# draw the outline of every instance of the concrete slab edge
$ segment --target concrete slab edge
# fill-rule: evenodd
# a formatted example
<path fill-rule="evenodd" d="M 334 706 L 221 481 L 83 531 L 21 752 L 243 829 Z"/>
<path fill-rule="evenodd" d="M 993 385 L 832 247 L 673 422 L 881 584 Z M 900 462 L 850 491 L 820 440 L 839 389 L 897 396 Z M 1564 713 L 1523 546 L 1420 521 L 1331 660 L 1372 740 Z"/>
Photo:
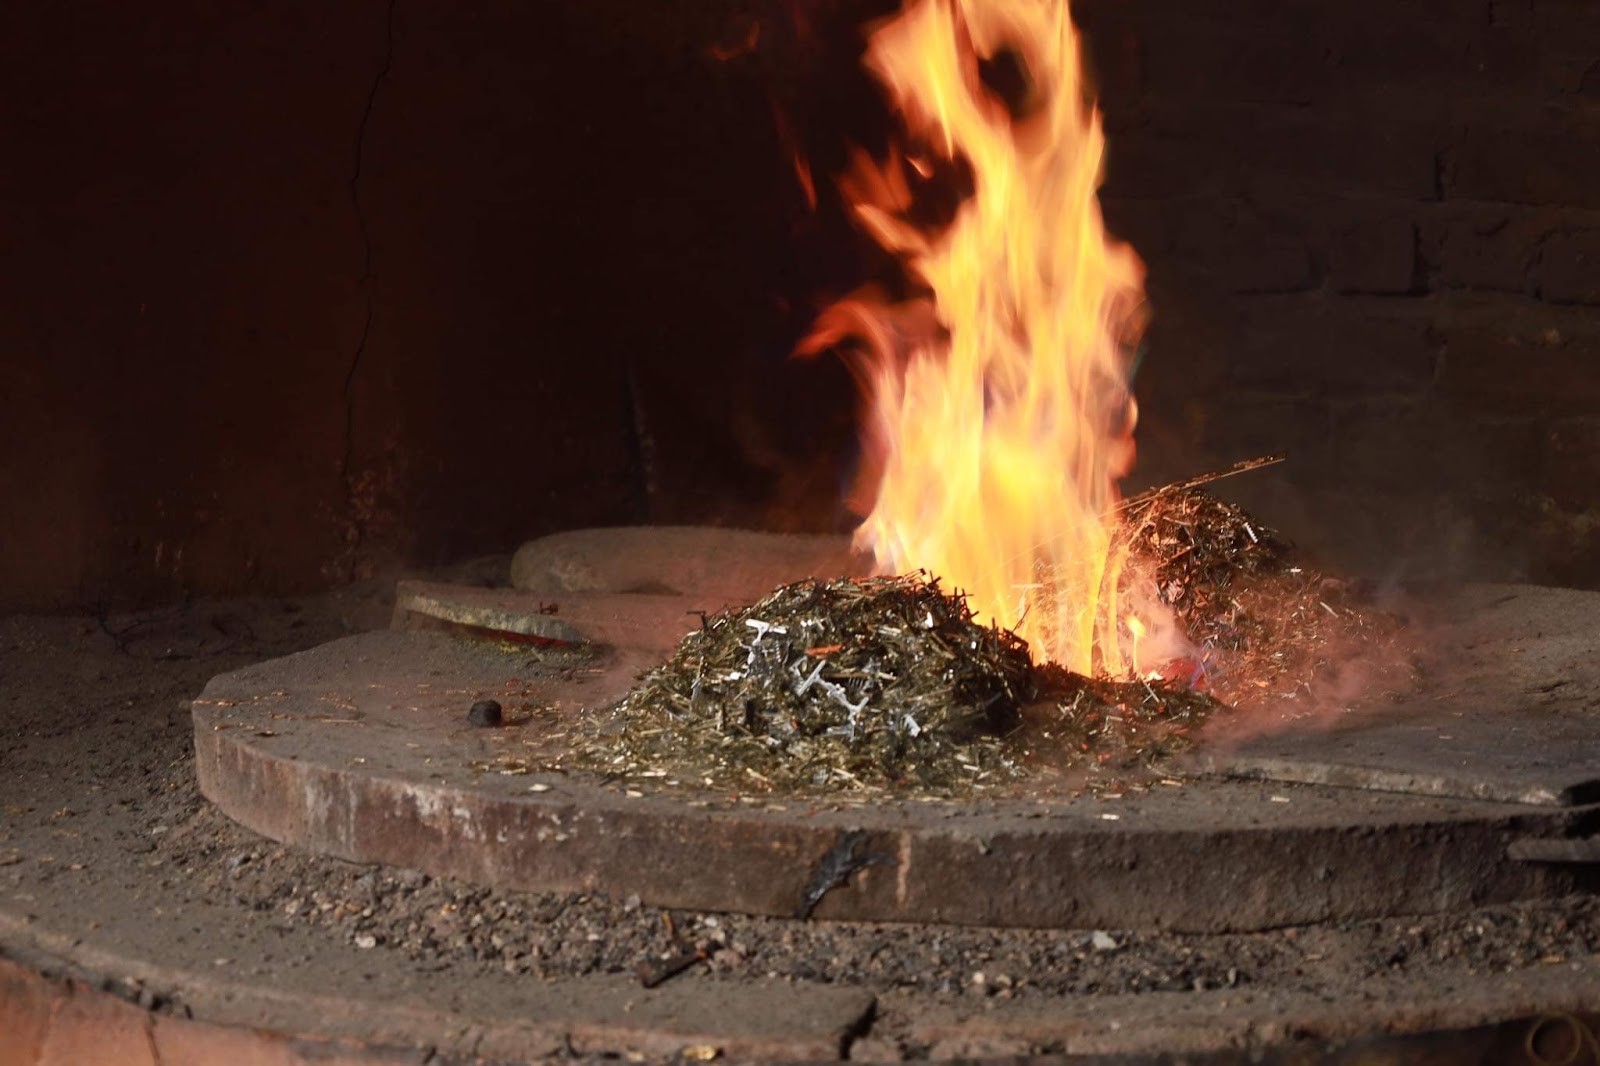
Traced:
<path fill-rule="evenodd" d="M 1507 846 L 1525 836 L 1563 836 L 1571 809 L 1510 808 L 1479 816 L 1368 824 L 1190 830 L 1178 828 L 1119 831 L 1036 818 L 980 836 L 954 824 L 911 825 L 863 809 L 848 826 L 834 819 L 776 821 L 734 811 L 706 812 L 679 803 L 621 799 L 592 785 L 514 797 L 275 755 L 236 730 L 220 729 L 210 709 L 195 706 L 196 768 L 202 792 L 227 815 L 264 836 L 350 861 L 389 864 L 479 883 L 534 890 L 598 892 L 666 907 L 792 917 L 816 871 L 849 832 L 859 834 L 861 851 L 878 859 L 821 900 L 816 918 L 1055 928 L 1165 929 L 1199 933 L 1236 932 L 1339 919 L 1440 912 L 1568 891 L 1568 873 L 1511 860 Z"/>
<path fill-rule="evenodd" d="M 1023 1001 L 993 1009 L 954 1010 L 943 1006 L 920 1008 L 885 996 L 884 1011 L 905 1014 L 904 1030 L 935 1059 L 993 1057 L 1034 1054 L 1040 1049 L 1073 1055 L 1174 1056 L 1207 1055 L 1225 1051 L 1259 1051 L 1332 1042 L 1459 1032 L 1525 1021 L 1592 1015 L 1600 1004 L 1600 955 L 1558 965 L 1456 979 L 1442 984 L 1374 977 L 1371 984 L 1343 999 L 1315 993 L 1275 994 L 1270 989 L 1144 994 L 1083 1003 Z"/>

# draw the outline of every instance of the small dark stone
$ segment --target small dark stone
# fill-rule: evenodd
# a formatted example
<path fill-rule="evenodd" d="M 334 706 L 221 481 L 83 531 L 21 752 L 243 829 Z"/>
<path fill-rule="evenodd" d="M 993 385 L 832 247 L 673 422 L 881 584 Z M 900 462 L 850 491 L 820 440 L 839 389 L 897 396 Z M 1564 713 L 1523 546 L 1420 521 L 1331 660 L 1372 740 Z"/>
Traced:
<path fill-rule="evenodd" d="M 471 706 L 467 716 L 470 724 L 481 727 L 499 727 L 503 721 L 501 704 L 494 700 L 479 700 Z"/>

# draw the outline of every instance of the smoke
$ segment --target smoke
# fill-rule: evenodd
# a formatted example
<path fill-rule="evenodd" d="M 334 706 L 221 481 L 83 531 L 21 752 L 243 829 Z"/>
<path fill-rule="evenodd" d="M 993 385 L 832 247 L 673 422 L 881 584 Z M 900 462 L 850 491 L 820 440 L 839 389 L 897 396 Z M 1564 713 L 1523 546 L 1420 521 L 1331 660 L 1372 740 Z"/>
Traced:
<path fill-rule="evenodd" d="M 1233 689 L 1233 713 L 1214 718 L 1207 729 L 1208 744 L 1225 751 L 1266 735 L 1328 731 L 1355 725 L 1369 716 L 1400 714 L 1425 690 L 1438 643 L 1438 630 L 1426 601 L 1399 584 L 1320 578 L 1319 585 L 1328 598 L 1314 600 L 1317 609 L 1342 615 L 1342 625 L 1332 626 L 1302 644 L 1286 638 L 1281 654 L 1288 657 L 1284 670 L 1265 685 L 1258 677 L 1239 678 L 1244 684 Z M 1282 616 L 1267 621 L 1292 638 L 1298 621 L 1293 607 L 1286 603 Z M 1228 685 L 1234 664 L 1224 654 L 1215 660 L 1212 676 L 1220 688 Z"/>

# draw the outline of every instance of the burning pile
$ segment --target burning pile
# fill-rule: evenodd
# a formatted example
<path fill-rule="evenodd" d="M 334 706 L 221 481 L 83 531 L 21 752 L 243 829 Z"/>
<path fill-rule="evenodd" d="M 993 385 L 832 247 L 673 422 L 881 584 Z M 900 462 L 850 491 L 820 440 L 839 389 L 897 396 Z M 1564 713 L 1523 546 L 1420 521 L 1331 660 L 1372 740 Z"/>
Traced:
<path fill-rule="evenodd" d="M 1240 511 L 1182 484 L 1120 502 L 1119 481 L 1132 468 L 1137 411 L 1129 381 L 1143 320 L 1142 263 L 1104 232 L 1097 196 L 1105 144 L 1099 116 L 1088 100 L 1075 28 L 1062 0 L 906 0 L 904 10 L 872 30 L 865 59 L 904 122 L 904 141 L 878 160 L 861 152 L 840 187 L 859 226 L 900 263 L 903 284 L 869 286 L 825 311 L 801 352 L 838 351 L 851 361 L 864 390 L 866 450 L 857 547 L 871 551 L 882 574 L 932 573 L 963 592 L 947 596 L 934 578 L 892 577 L 786 586 L 752 607 L 712 618 L 621 704 L 619 733 L 590 749 L 589 764 L 609 772 L 745 790 L 977 785 L 1022 774 L 1034 764 L 1151 762 L 1190 742 L 1192 729 L 1220 706 L 1309 693 L 1349 638 L 1369 635 L 1363 615 L 1338 601 L 1330 584 L 1291 562 L 1286 544 Z M 953 213 L 924 210 L 942 182 L 966 189 Z"/>
<path fill-rule="evenodd" d="M 1245 512 L 1185 483 L 1132 498 L 1123 509 L 1116 529 L 1133 573 L 1152 574 L 1160 601 L 1170 610 L 1189 653 L 1135 676 L 1085 675 L 1050 661 L 1033 662 L 1026 642 L 1012 632 L 976 621 L 965 597 L 924 574 L 791 584 L 744 609 L 709 616 L 668 662 L 645 676 L 618 708 L 608 728 L 578 744 L 579 765 L 627 780 L 651 779 L 740 792 L 864 792 L 900 789 L 949 794 L 987 788 L 1039 773 L 1163 770 L 1170 757 L 1187 749 L 1211 716 L 1266 701 L 1314 700 L 1339 664 L 1377 649 L 1397 628 L 1392 618 L 1362 608 L 1343 586 L 1297 563 L 1290 545 Z"/>
<path fill-rule="evenodd" d="M 1193 488 L 1191 483 L 1150 492 L 1125 501 L 1119 535 L 1135 565 L 1152 576 L 1160 602 L 1169 609 L 1186 642 L 1187 654 L 1161 668 L 1163 676 L 1205 689 L 1230 706 L 1249 708 L 1269 701 L 1298 700 L 1308 703 L 1342 686 L 1338 675 L 1353 661 L 1362 660 L 1374 680 L 1383 672 L 1408 668 L 1389 652 L 1400 623 L 1365 604 L 1350 583 L 1326 576 L 1297 560 L 1291 545 L 1243 510 Z"/>

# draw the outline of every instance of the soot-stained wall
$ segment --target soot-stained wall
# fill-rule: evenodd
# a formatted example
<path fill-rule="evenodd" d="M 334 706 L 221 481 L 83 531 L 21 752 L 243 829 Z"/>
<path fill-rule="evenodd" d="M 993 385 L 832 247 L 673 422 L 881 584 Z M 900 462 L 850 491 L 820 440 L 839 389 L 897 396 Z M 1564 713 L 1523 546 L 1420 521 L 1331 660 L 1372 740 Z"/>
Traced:
<path fill-rule="evenodd" d="M 853 397 L 837 363 L 786 358 L 815 306 L 874 267 L 825 192 L 820 214 L 808 211 L 788 154 L 799 143 L 824 175 L 882 122 L 853 67 L 855 21 L 884 2 L 561 0 L 292 2 L 10 6 L 0 18 L 8 53 L 0 74 L 0 550 L 0 605 L 48 607 L 313 587 L 406 564 L 505 550 L 532 533 L 591 523 L 700 521 L 827 529 L 849 521 L 838 502 L 850 462 Z M 1153 318 L 1141 377 L 1143 479 L 1156 482 L 1264 451 L 1289 450 L 1290 462 L 1229 489 L 1340 565 L 1369 570 L 1600 582 L 1591 533 L 1600 506 L 1600 9 L 1584 0 L 1081 0 L 1111 140 L 1106 215 L 1149 263 Z"/>

